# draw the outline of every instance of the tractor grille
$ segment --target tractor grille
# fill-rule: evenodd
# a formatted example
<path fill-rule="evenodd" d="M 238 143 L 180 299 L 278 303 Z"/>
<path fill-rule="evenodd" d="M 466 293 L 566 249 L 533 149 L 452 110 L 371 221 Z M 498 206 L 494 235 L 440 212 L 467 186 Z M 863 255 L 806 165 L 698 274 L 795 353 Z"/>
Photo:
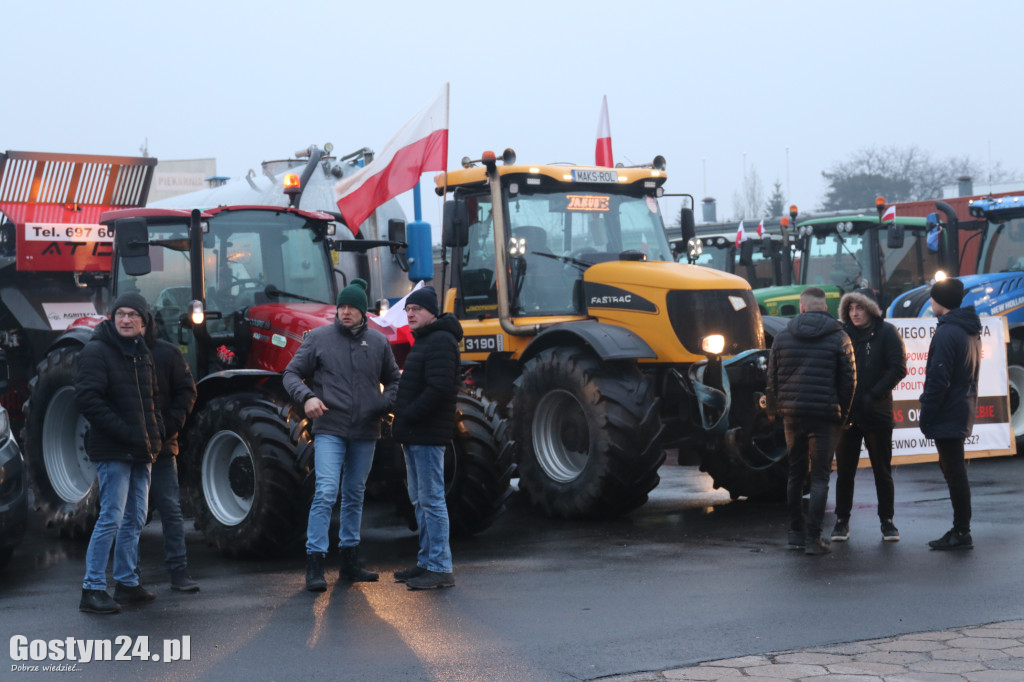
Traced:
<path fill-rule="evenodd" d="M 690 353 L 702 355 L 701 340 L 711 334 L 722 334 L 726 341 L 724 355 L 733 355 L 746 350 L 764 347 L 764 337 L 757 303 L 751 291 L 735 290 L 684 290 L 668 292 L 667 299 L 669 318 L 675 333 L 683 345 Z"/>

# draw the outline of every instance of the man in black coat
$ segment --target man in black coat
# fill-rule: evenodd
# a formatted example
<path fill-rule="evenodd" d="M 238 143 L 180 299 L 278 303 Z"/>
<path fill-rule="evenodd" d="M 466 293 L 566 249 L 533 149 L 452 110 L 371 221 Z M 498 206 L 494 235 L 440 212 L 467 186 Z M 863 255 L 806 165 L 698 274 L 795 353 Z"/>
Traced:
<path fill-rule="evenodd" d="M 175 344 L 156 338 L 155 321 L 150 315 L 145 332 L 145 340 L 154 359 L 158 385 L 157 403 L 164 423 L 163 447 L 152 468 L 150 495 L 150 504 L 159 513 L 164 540 L 165 566 L 170 576 L 171 589 L 183 592 L 198 592 L 201 586 L 188 574 L 184 519 L 181 509 L 177 462 L 176 458 L 179 451 L 178 436 L 195 403 L 197 395 L 196 386 L 184 356 Z"/>
<path fill-rule="evenodd" d="M 787 497 L 790 514 L 789 545 L 804 546 L 806 554 L 818 555 L 830 552 L 829 544 L 821 537 L 832 459 L 842 426 L 848 415 L 857 383 L 853 346 L 839 322 L 828 314 L 825 293 L 820 287 L 807 287 L 800 296 L 800 313 L 775 337 L 770 356 L 768 374 L 768 395 L 777 416 L 783 417 L 789 457 L 789 473 Z M 805 520 L 802 508 L 803 488 L 810 467 L 810 502 Z"/>
<path fill-rule="evenodd" d="M 116 613 L 121 609 L 117 602 L 149 602 L 156 598 L 138 583 L 137 564 L 139 535 L 147 516 L 151 466 L 162 447 L 163 422 L 156 400 L 158 390 L 153 358 L 144 341 L 145 322 L 150 316 L 147 301 L 138 293 L 126 293 L 115 299 L 110 318 L 101 322 L 80 354 L 75 387 L 77 408 L 90 423 L 85 442 L 86 454 L 96 466 L 100 509 L 86 554 L 86 570 L 79 610 L 95 613 Z M 106 591 L 106 569 L 112 544 L 114 549 L 113 576 L 116 582 L 113 600 Z"/>
<path fill-rule="evenodd" d="M 406 299 L 405 309 L 415 341 L 406 359 L 396 398 L 393 437 L 404 447 L 408 479 L 408 489 L 418 527 L 420 547 L 416 566 L 394 573 L 395 579 L 414 590 L 450 587 L 454 585 L 452 560 L 449 542 L 449 522 L 444 491 L 444 452 L 453 435 L 456 418 L 456 400 L 460 383 L 460 356 L 458 344 L 462 337 L 462 326 L 452 314 L 440 315 L 436 291 L 430 286 L 413 291 Z"/>
<path fill-rule="evenodd" d="M 899 533 L 893 522 L 894 512 L 894 487 L 891 468 L 892 452 L 893 413 L 892 390 L 907 374 L 904 344 L 894 326 L 884 320 L 873 291 L 862 289 L 844 295 L 840 302 L 839 317 L 854 346 L 857 374 L 857 385 L 847 428 L 843 430 L 836 452 L 836 523 L 830 539 L 834 541 L 849 540 L 849 521 L 852 508 L 856 473 L 860 457 L 862 441 L 866 445 L 874 477 L 878 505 L 877 509 L 883 541 L 899 541 Z"/>
<path fill-rule="evenodd" d="M 940 466 L 948 486 L 954 514 L 953 528 L 941 538 L 928 542 L 931 548 L 939 550 L 961 550 L 974 548 L 970 532 L 971 498 L 965 463 L 964 440 L 972 432 L 977 406 L 981 351 L 981 321 L 973 305 L 960 307 L 964 296 L 964 284 L 954 277 L 935 282 L 931 290 L 931 306 L 938 318 L 938 324 L 929 346 L 924 389 L 920 397 L 920 429 L 926 437 L 934 439 Z"/>

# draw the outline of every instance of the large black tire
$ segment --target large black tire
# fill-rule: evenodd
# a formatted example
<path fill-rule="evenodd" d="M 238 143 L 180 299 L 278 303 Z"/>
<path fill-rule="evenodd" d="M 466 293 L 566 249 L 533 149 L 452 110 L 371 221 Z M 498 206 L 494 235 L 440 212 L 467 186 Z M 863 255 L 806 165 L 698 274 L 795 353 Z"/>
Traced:
<path fill-rule="evenodd" d="M 1024 339 L 1012 337 L 1007 349 L 1010 408 L 1010 421 L 1016 443 L 1017 454 L 1024 454 Z"/>
<path fill-rule="evenodd" d="M 36 376 L 29 383 L 29 398 L 24 407 L 25 419 L 25 458 L 37 510 L 44 514 L 47 526 L 58 529 L 63 537 L 86 540 L 90 535 L 99 512 L 98 489 L 94 466 L 87 457 L 84 446 L 88 423 L 76 407 L 74 386 L 81 347 L 73 346 L 53 350 L 38 364 Z"/>
<path fill-rule="evenodd" d="M 652 386 L 633 363 L 605 363 L 583 348 L 549 348 L 528 362 L 516 383 L 513 406 L 513 430 L 517 444 L 520 485 L 534 505 L 547 515 L 568 518 L 608 518 L 626 513 L 645 503 L 649 492 L 659 483 L 658 469 L 666 457 L 659 443 L 662 427 Z"/>
<path fill-rule="evenodd" d="M 211 545 L 231 556 L 258 557 L 280 556 L 299 550 L 305 534 L 306 520 L 302 515 L 309 507 L 303 484 L 311 464 L 313 443 L 306 422 L 289 400 L 261 393 L 245 392 L 213 398 L 199 408 L 183 436 L 183 448 L 187 485 L 198 527 Z M 297 462 L 307 462 L 304 468 Z"/>
<path fill-rule="evenodd" d="M 456 431 L 446 453 L 445 462 L 446 499 L 452 531 L 457 534 L 471 535 L 487 529 L 504 508 L 505 502 L 511 493 L 510 480 L 514 467 L 512 459 L 512 442 L 507 436 L 508 422 L 499 415 L 496 402 L 488 400 L 479 390 L 464 389 L 458 394 Z"/>

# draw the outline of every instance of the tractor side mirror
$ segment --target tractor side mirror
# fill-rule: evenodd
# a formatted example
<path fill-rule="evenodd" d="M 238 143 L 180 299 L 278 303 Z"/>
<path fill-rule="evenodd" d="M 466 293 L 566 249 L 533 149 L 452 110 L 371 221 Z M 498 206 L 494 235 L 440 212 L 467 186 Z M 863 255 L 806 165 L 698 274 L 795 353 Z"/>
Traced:
<path fill-rule="evenodd" d="M 740 250 L 739 261 L 740 265 L 746 266 L 748 267 L 753 265 L 753 256 L 754 244 L 752 240 L 746 240 L 741 243 Z"/>
<path fill-rule="evenodd" d="M 688 244 L 691 239 L 695 237 L 695 222 L 694 213 L 691 208 L 682 208 L 680 215 L 681 241 Z"/>
<path fill-rule="evenodd" d="M 389 219 L 388 224 L 388 241 L 396 243 L 406 243 L 406 222 L 400 219 Z M 389 248 L 392 254 L 397 253 L 400 247 L 392 244 Z"/>
<path fill-rule="evenodd" d="M 887 228 L 887 247 L 890 249 L 899 249 L 903 247 L 905 239 L 904 230 L 904 225 L 893 223 Z"/>
<path fill-rule="evenodd" d="M 468 209 L 464 201 L 456 199 L 445 202 L 443 210 L 443 224 L 442 233 L 444 247 L 465 247 L 468 243 Z"/>
<path fill-rule="evenodd" d="M 130 276 L 141 276 L 151 273 L 152 267 L 149 252 L 149 238 L 147 221 L 143 218 L 125 218 L 114 221 L 115 243 L 120 261 L 125 273 Z"/>

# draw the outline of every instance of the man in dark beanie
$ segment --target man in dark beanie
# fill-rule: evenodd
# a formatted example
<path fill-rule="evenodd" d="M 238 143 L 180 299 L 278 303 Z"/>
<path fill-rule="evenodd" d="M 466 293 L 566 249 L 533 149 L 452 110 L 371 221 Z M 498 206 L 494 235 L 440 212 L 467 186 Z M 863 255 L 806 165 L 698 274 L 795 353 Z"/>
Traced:
<path fill-rule="evenodd" d="M 400 374 L 388 340 L 381 332 L 367 328 L 367 282 L 356 278 L 338 294 L 335 324 L 317 328 L 308 333 L 283 374 L 284 387 L 313 423 L 315 455 L 315 491 L 308 518 L 306 588 L 318 593 L 327 589 L 323 563 L 330 544 L 328 536 L 332 510 L 341 488 L 341 524 L 339 532 L 340 565 L 339 578 L 354 581 L 376 581 L 379 575 L 362 568 L 357 557 L 366 481 L 371 468 L 376 442 L 380 437 L 380 419 L 391 410 L 397 393 Z"/>
<path fill-rule="evenodd" d="M 934 440 L 943 474 L 948 486 L 954 515 L 953 528 L 941 538 L 928 542 L 931 548 L 939 550 L 958 550 L 974 548 L 970 532 L 971 499 L 964 454 L 964 439 L 972 433 L 977 405 L 981 350 L 981 323 L 974 306 L 961 306 L 964 296 L 964 286 L 960 280 L 948 278 L 937 282 L 931 288 L 931 308 L 939 320 L 929 347 L 924 387 L 920 399 L 920 429 L 925 436 Z"/>
<path fill-rule="evenodd" d="M 395 404 L 394 439 L 403 445 L 406 460 L 408 491 L 413 505 L 419 533 L 419 549 L 416 565 L 395 573 L 394 578 L 414 590 L 445 588 L 454 586 L 452 559 L 449 542 L 449 525 L 444 486 L 444 452 L 455 428 L 457 395 L 460 383 L 460 356 L 458 344 L 463 335 L 460 323 L 452 314 L 439 315 L 438 298 L 433 287 L 427 286 L 413 292 L 406 298 L 405 309 L 415 341 L 406 359 Z"/>
<path fill-rule="evenodd" d="M 118 602 L 150 602 L 156 597 L 140 585 L 136 570 L 139 536 L 147 516 L 151 466 L 161 449 L 164 429 L 156 398 L 158 390 L 153 358 L 142 336 L 151 314 L 146 300 L 138 293 L 126 293 L 115 299 L 110 317 L 99 324 L 90 340 L 80 353 L 75 387 L 77 408 L 90 424 L 84 448 L 96 468 L 100 510 L 87 550 L 80 610 L 93 613 L 117 613 L 120 609 Z M 116 583 L 113 600 L 106 591 L 106 571 L 112 545 L 114 550 L 113 575 Z"/>

